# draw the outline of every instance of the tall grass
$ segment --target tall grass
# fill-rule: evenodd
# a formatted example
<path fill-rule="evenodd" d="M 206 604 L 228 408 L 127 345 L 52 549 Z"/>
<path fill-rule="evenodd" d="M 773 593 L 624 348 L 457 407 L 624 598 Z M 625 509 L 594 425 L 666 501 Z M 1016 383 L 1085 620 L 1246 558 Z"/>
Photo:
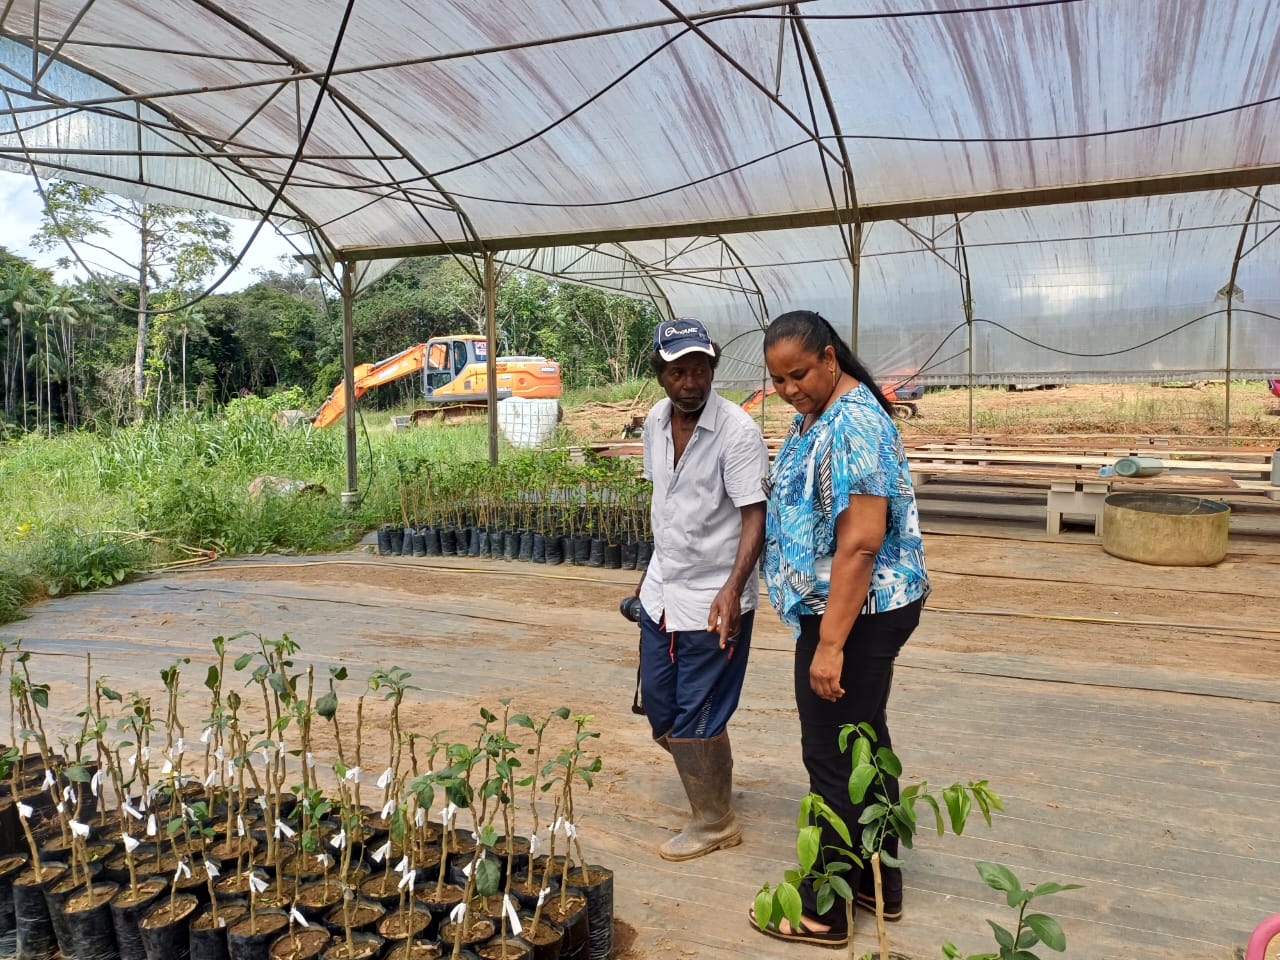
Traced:
<path fill-rule="evenodd" d="M 337 494 L 346 487 L 342 429 L 282 428 L 271 419 L 277 411 L 301 406 L 295 390 L 270 398 L 238 398 L 217 415 L 187 414 L 102 434 L 84 432 L 48 438 L 29 436 L 0 447 L 0 623 L 19 617 L 24 604 L 43 596 L 110 585 L 141 572 L 190 557 L 190 549 L 232 554 L 316 552 L 348 546 L 372 525 L 398 516 L 400 483 L 439 462 L 483 461 L 488 451 L 484 423 L 420 427 L 406 433 L 372 430 L 359 435 L 359 474 L 365 500 L 354 514 L 342 509 Z M 313 486 L 301 494 L 250 496 L 250 482 L 263 475 L 302 481 Z"/>

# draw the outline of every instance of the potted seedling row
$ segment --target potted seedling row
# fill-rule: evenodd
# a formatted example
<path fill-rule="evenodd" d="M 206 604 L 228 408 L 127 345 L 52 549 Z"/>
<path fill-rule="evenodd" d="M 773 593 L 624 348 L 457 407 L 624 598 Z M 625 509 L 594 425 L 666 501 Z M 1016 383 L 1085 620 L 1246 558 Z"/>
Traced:
<path fill-rule="evenodd" d="M 523 455 L 493 466 L 486 463 L 430 464 L 414 460 L 398 463 L 399 516 L 377 529 L 378 550 L 381 555 L 418 556 L 460 556 L 627 569 L 646 568 L 653 548 L 648 511 L 648 488 L 630 459 L 590 457 L 580 464 L 572 463 L 564 452 Z"/>
<path fill-rule="evenodd" d="M 605 958 L 612 949 L 612 873 L 585 861 L 575 819 L 575 787 L 590 787 L 602 761 L 590 749 L 596 738 L 589 719 L 562 707 L 536 720 L 502 700 L 498 711 L 482 708 L 473 735 L 464 740 L 405 729 L 402 708 L 416 687 L 402 667 L 378 668 L 352 696 L 347 668 L 333 666 L 319 685 L 313 668 L 296 664 L 297 643 L 248 633 L 214 638 L 212 662 L 196 671 L 185 657 L 162 669 L 155 690 L 119 691 L 86 660 L 85 701 L 75 735 L 52 743 L 45 729 L 51 687 L 32 678 L 32 653 L 0 646 L 0 672 L 8 669 L 12 745 L 0 750 L 0 779 L 6 791 L 0 815 L 0 932 L 16 930 L 19 960 L 91 960 L 118 955 L 124 960 L 425 960 L 477 956 L 493 960 Z M 366 757 L 364 733 L 366 698 L 385 701 L 388 733 L 386 752 Z M 186 724 L 199 700 L 200 726 Z M 316 734 L 333 752 L 322 755 Z"/>

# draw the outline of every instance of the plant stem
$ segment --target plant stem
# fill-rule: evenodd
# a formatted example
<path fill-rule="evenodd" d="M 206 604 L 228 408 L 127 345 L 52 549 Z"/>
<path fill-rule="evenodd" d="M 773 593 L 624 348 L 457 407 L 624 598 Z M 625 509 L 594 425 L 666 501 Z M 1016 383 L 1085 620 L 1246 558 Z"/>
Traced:
<path fill-rule="evenodd" d="M 876 905 L 876 924 L 881 960 L 888 960 L 889 955 L 885 922 L 880 852 L 876 850 L 870 857 L 872 873 L 873 874 Z M 852 924 L 850 924 L 849 930 L 852 931 Z"/>

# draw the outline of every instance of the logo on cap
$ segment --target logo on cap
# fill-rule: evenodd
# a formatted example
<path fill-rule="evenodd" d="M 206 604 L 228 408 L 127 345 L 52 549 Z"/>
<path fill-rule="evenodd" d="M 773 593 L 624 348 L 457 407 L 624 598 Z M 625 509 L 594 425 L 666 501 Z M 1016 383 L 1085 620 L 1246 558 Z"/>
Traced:
<path fill-rule="evenodd" d="M 701 352 L 714 357 L 714 349 L 709 335 L 701 322 L 693 318 L 681 318 L 660 325 L 655 329 L 654 348 L 664 360 L 672 361 L 691 352 Z"/>

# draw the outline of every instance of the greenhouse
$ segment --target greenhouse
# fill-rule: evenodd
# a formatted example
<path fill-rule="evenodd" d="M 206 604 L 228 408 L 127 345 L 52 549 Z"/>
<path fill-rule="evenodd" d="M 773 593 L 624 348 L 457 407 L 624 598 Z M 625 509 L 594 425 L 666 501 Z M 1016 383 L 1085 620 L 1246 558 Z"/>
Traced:
<path fill-rule="evenodd" d="M 1062 949 L 1064 927 L 1078 956 L 1225 960 L 1276 910 L 1275 587 L 1274 437 L 1232 448 L 1232 384 L 1280 376 L 1280 5 L 1262 0 L 439 0 L 418 4 L 382 0 L 6 0 L 0 4 L 0 169 L 152 203 L 206 210 L 279 232 L 341 303 L 346 517 L 361 506 L 353 303 L 406 257 L 453 257 L 484 295 L 485 322 L 468 349 L 488 362 L 488 410 L 496 409 L 497 277 L 512 270 L 646 300 L 663 319 L 698 317 L 724 349 L 715 384 L 746 391 L 765 386 L 764 333 L 772 318 L 799 308 L 822 313 L 883 383 L 969 388 L 963 437 L 913 437 L 910 482 L 947 495 L 950 514 L 926 523 L 936 595 L 897 680 L 908 781 L 938 808 L 938 839 L 924 804 L 898 945 L 923 958 L 953 939 L 977 950 L 1007 893 L 1017 937 L 992 922 L 999 949 Z M 399 459 L 398 502 L 357 552 L 219 562 L 208 544 L 161 576 L 51 601 L 0 632 L 18 748 L 1 748 L 0 952 L 15 927 L 19 960 L 49 960 L 85 935 L 83 960 L 161 960 L 205 949 L 204 960 L 424 960 L 437 956 L 587 960 L 800 955 L 748 929 L 752 896 L 809 856 L 794 824 L 800 766 L 794 730 L 789 634 L 765 608 L 737 741 L 744 843 L 686 867 L 654 856 L 673 814 L 669 764 L 632 713 L 643 713 L 627 602 L 655 542 L 631 443 L 498 457 L 498 416 L 487 419 L 489 463 Z M 1162 436 L 984 437 L 974 428 L 975 387 L 1223 382 L 1223 428 L 1189 453 Z M 1098 548 L 1118 456 L 1136 490 L 1237 498 L 1221 550 L 1201 568 L 1142 564 Z M 323 434 L 265 425 L 256 442 L 322 457 Z M 144 906 L 88 926 L 98 884 L 117 885 Z M 886 953 L 883 896 L 855 935 Z M 555 949 L 506 938 L 555 915 Z M 223 506 L 197 484 L 172 494 L 192 511 Z M 1052 898 L 1028 928 L 1016 897 Z M 169 923 L 150 933 L 138 919 L 157 904 Z M 440 716 L 466 735 L 425 732 Z M 112 470 L 146 473 L 117 452 Z M 160 881 L 146 900 L 140 864 Z"/>

